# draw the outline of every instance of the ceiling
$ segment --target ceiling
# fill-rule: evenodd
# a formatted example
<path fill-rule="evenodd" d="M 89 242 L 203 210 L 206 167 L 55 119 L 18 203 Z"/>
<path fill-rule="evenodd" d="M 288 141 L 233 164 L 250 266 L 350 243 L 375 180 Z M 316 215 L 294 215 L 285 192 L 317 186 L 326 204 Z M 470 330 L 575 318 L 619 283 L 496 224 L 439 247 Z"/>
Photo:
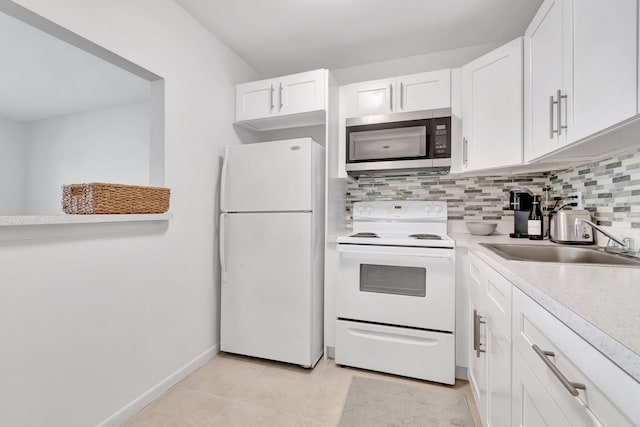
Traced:
<path fill-rule="evenodd" d="M 26 122 L 120 105 L 130 104 L 147 100 L 149 96 L 150 85 L 148 81 L 9 16 L 0 12 L 0 57 L 2 61 L 0 68 L 0 117 L 19 122 Z"/>
<path fill-rule="evenodd" d="M 522 35 L 542 0 L 348 0 L 175 0 L 186 10 L 259 72 L 267 77 L 318 68 L 339 68 L 512 39 Z"/>

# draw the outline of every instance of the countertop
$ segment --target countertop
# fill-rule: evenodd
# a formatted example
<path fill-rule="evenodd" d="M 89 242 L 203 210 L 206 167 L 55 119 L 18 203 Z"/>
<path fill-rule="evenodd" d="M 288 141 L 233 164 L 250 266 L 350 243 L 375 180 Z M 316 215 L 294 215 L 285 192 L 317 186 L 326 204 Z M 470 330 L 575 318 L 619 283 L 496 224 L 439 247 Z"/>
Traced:
<path fill-rule="evenodd" d="M 466 247 L 575 332 L 640 383 L 640 268 L 634 267 L 591 266 L 506 260 L 488 249 L 478 245 L 480 243 L 498 243 L 554 245 L 547 241 L 539 242 L 510 238 L 506 235 L 486 236 L 474 236 L 467 233 L 449 233 L 459 247 Z"/>

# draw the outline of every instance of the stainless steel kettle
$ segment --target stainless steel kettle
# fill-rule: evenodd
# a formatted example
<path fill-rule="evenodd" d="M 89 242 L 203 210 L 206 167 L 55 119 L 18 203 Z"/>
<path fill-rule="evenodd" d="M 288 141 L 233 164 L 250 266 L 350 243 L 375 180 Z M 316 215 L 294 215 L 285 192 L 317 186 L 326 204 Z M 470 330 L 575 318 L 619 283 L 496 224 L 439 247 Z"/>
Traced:
<path fill-rule="evenodd" d="M 591 226 L 582 222 L 576 234 L 575 221 L 577 218 L 591 220 L 591 215 L 589 211 L 585 210 L 560 210 L 550 215 L 549 220 L 549 240 L 555 243 L 568 244 L 591 245 L 595 243 L 594 238 L 594 232 Z"/>

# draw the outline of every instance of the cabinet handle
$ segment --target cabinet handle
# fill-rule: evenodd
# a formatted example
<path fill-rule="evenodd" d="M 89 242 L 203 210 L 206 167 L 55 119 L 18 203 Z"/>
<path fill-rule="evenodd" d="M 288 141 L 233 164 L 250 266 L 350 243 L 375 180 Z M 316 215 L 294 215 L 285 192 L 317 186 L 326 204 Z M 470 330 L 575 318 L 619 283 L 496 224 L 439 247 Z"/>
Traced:
<path fill-rule="evenodd" d="M 480 324 L 485 324 L 486 322 L 482 320 L 481 321 L 482 317 L 477 314 L 477 310 L 474 309 L 473 314 L 474 318 L 473 333 L 473 345 L 476 352 L 476 357 L 479 358 L 481 353 L 485 353 L 485 350 L 481 348 L 480 337 Z"/>
<path fill-rule="evenodd" d="M 281 110 L 282 109 L 284 105 L 283 104 L 283 87 L 281 82 L 279 85 L 279 110 Z"/>
<path fill-rule="evenodd" d="M 393 111 L 393 86 L 391 83 L 389 86 L 389 103 L 390 111 Z"/>
<path fill-rule="evenodd" d="M 549 119 L 550 133 L 548 138 L 553 139 L 555 134 L 559 132 L 558 131 L 554 129 L 554 118 L 553 107 L 558 103 L 554 100 L 554 96 L 550 96 L 549 107 L 550 116 Z"/>
<path fill-rule="evenodd" d="M 578 389 L 586 390 L 586 385 L 581 383 L 571 382 L 566 378 L 553 362 L 550 361 L 549 358 L 555 356 L 554 352 L 550 351 L 544 351 L 540 349 L 538 345 L 534 344 L 533 343 L 532 348 L 537 355 L 542 359 L 545 364 L 551 371 L 554 375 L 562 384 L 572 396 L 578 396 L 579 394 Z"/>
<path fill-rule="evenodd" d="M 561 89 L 557 90 L 557 112 L 558 132 L 557 130 L 558 135 L 562 135 L 562 129 L 566 129 L 567 127 L 566 125 L 562 126 L 562 99 L 567 99 L 567 95 L 562 95 L 560 90 Z"/>
<path fill-rule="evenodd" d="M 468 163 L 468 140 L 465 138 L 463 138 L 463 165 L 465 165 L 465 167 Z"/>
<path fill-rule="evenodd" d="M 272 112 L 275 107 L 274 102 L 274 89 L 275 91 L 273 84 L 271 84 L 270 87 L 270 109 Z"/>
<path fill-rule="evenodd" d="M 401 82 L 400 85 L 400 110 L 403 110 L 404 106 L 403 107 L 404 101 L 403 102 L 404 97 L 403 82 Z"/>

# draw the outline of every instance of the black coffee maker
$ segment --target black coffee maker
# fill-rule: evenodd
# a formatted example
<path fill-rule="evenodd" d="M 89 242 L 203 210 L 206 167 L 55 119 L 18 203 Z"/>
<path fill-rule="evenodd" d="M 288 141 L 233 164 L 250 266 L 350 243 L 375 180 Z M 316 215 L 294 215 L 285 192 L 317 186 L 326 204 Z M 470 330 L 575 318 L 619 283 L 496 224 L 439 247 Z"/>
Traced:
<path fill-rule="evenodd" d="M 530 190 L 523 188 L 515 188 L 510 191 L 509 209 L 514 211 L 514 232 L 509 234 L 511 238 L 528 238 L 528 219 L 533 203 L 533 195 Z"/>

